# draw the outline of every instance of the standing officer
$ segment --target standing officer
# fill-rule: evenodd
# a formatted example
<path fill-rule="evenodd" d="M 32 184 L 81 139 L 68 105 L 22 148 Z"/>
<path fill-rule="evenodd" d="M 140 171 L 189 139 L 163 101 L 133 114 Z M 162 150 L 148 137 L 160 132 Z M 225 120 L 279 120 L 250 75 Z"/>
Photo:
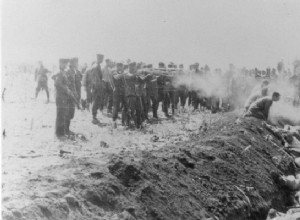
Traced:
<path fill-rule="evenodd" d="M 59 62 L 60 71 L 56 74 L 55 80 L 56 94 L 56 103 L 57 109 L 56 124 L 56 128 L 55 132 L 57 136 L 58 137 L 62 137 L 70 134 L 69 125 L 70 127 L 70 113 L 72 106 L 76 103 L 78 104 L 75 96 L 71 90 L 69 85 L 70 83 L 68 79 L 67 70 L 68 65 L 70 60 L 68 59 L 60 59 Z"/>
<path fill-rule="evenodd" d="M 68 100 L 68 104 L 69 112 L 67 126 L 67 133 L 70 134 L 74 134 L 73 132 L 69 130 L 70 125 L 70 121 L 74 118 L 75 110 L 75 104 L 78 105 L 79 101 L 79 97 L 78 93 L 76 89 L 76 74 L 78 66 L 78 58 L 73 58 L 71 59 L 70 60 L 70 65 L 68 71 L 67 70 L 68 86 L 69 90 L 71 91 L 76 101 L 74 101 L 71 99 Z"/>
<path fill-rule="evenodd" d="M 97 54 L 97 59 L 96 64 L 92 67 L 91 71 L 92 79 L 92 95 L 93 99 L 92 114 L 93 118 L 92 123 L 95 124 L 99 124 L 100 122 L 97 118 L 97 113 L 98 109 L 103 110 L 103 101 L 104 90 L 105 88 L 104 83 L 102 79 L 103 78 L 102 76 L 101 63 L 103 62 L 104 56 L 101 54 Z"/>
<path fill-rule="evenodd" d="M 126 117 L 127 117 L 127 123 L 130 127 L 130 121 L 131 119 L 135 122 L 136 128 L 142 128 L 142 103 L 141 98 L 143 90 L 144 82 L 140 77 L 136 75 L 137 73 L 137 63 L 133 62 L 129 64 L 129 72 L 125 75 L 125 79 L 126 97 L 127 109 L 128 109 Z"/>
<path fill-rule="evenodd" d="M 48 78 L 47 73 L 51 72 L 50 71 L 44 67 L 42 61 L 39 61 L 39 67 L 35 72 L 35 81 L 39 81 L 38 82 L 36 90 L 35 97 L 36 99 L 40 90 L 43 89 L 46 91 L 47 97 L 47 103 L 49 103 L 49 97 L 48 82 Z"/>

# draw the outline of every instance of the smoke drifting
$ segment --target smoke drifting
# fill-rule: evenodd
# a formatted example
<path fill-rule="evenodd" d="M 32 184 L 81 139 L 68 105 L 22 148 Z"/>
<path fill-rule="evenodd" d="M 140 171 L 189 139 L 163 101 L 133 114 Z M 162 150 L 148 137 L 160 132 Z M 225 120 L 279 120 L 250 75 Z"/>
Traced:
<path fill-rule="evenodd" d="M 296 91 L 296 89 L 292 84 L 292 83 L 287 81 L 287 80 L 280 79 L 275 82 L 271 83 L 270 88 L 270 92 L 277 91 L 281 94 L 281 98 L 280 101 L 273 103 L 269 113 L 269 121 L 274 124 L 279 126 L 283 126 L 286 124 L 294 126 L 299 126 L 300 124 L 300 108 L 293 106 L 293 98 Z"/>
<path fill-rule="evenodd" d="M 225 72 L 227 73 L 215 72 L 207 72 L 206 74 L 196 73 L 191 71 L 184 74 L 180 74 L 176 75 L 173 85 L 175 88 L 184 87 L 191 91 L 197 92 L 198 96 L 207 98 L 212 97 L 216 97 L 220 98 L 224 100 L 230 99 L 230 102 L 235 105 L 241 107 L 243 106 L 245 101 L 251 92 L 252 88 L 259 83 L 252 77 L 247 76 L 240 71 L 236 71 L 233 73 Z"/>
<path fill-rule="evenodd" d="M 248 97 L 253 93 L 260 93 L 260 88 L 261 80 L 257 80 L 253 76 L 249 76 L 240 71 L 237 70 L 233 73 L 210 72 L 206 74 L 196 73 L 192 71 L 184 73 L 177 74 L 173 82 L 173 86 L 176 88 L 184 87 L 191 91 L 197 92 L 198 96 L 207 98 L 214 97 L 221 98 L 224 102 L 228 101 L 237 107 L 244 107 L 244 104 Z M 286 124 L 295 126 L 300 125 L 300 109 L 294 106 L 293 105 L 293 99 L 295 92 L 295 87 L 286 79 L 278 79 L 269 83 L 268 96 L 271 96 L 274 91 L 281 93 L 281 98 L 279 102 L 274 102 L 269 113 L 269 121 L 275 125 L 282 126 Z"/>

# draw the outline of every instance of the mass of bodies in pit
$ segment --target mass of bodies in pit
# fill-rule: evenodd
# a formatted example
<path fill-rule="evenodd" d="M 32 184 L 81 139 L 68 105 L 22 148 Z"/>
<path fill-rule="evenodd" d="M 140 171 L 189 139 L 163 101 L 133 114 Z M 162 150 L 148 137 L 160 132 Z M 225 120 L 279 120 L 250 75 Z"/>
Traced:
<path fill-rule="evenodd" d="M 300 61 L 296 60 L 288 69 L 282 60 L 272 68 L 268 67 L 264 70 L 240 68 L 230 64 L 227 70 L 213 69 L 206 65 L 202 66 L 198 63 L 194 63 L 187 68 L 181 64 L 177 65 L 173 63 L 166 64 L 160 61 L 157 66 L 140 62 L 129 61 L 123 62 L 115 62 L 110 59 L 106 59 L 103 54 L 96 54 L 96 60 L 89 65 L 81 65 L 77 57 L 66 59 L 59 59 L 59 70 L 55 72 L 50 71 L 44 66 L 42 61 L 37 62 L 39 66 L 35 71 L 35 77 L 37 84 L 35 98 L 37 98 L 40 91 L 45 89 L 49 103 L 50 96 L 48 88 L 48 78 L 53 80 L 55 87 L 55 96 L 57 110 L 55 132 L 56 136 L 65 138 L 76 134 L 71 129 L 71 122 L 75 115 L 75 109 L 91 111 L 91 124 L 100 125 L 97 115 L 101 112 L 112 118 L 112 125 L 114 129 L 120 126 L 136 129 L 141 129 L 145 123 L 158 118 L 158 111 L 162 111 L 167 118 L 175 114 L 179 114 L 188 111 L 193 112 L 197 111 L 201 112 L 208 111 L 214 113 L 231 111 L 243 109 L 243 117 L 255 117 L 271 123 L 269 112 L 273 103 L 278 101 L 282 102 L 283 109 L 277 106 L 282 118 L 274 122 L 282 126 L 287 125 L 298 125 L 300 98 Z"/>

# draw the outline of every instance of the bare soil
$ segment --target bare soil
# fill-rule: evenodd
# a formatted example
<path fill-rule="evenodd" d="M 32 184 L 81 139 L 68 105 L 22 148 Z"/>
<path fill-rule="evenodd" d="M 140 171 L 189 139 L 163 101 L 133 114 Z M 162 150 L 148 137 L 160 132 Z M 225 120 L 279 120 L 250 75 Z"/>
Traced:
<path fill-rule="evenodd" d="M 282 212 L 289 203 L 288 191 L 278 185 L 275 178 L 278 174 L 287 175 L 295 172 L 292 158 L 283 151 L 280 140 L 267 130 L 260 120 L 239 118 L 239 113 L 214 114 L 202 113 L 185 113 L 176 115 L 169 119 L 163 117 L 146 125 L 144 129 L 139 131 L 124 129 L 120 124 L 116 130 L 111 129 L 110 118 L 99 113 L 99 118 L 102 123 L 101 127 L 91 125 L 91 113 L 77 111 L 72 126 L 73 131 L 82 133 L 87 140 L 78 136 L 72 140 L 62 142 L 54 138 L 55 103 L 43 104 L 44 93 L 36 101 L 24 97 L 22 90 L 19 94 L 23 101 L 16 101 L 7 99 L 3 106 L 3 126 L 6 130 L 6 136 L 3 140 L 2 189 L 3 219 L 156 219 L 231 219 L 265 219 L 270 207 Z M 28 83 L 28 91 L 34 95 L 34 87 Z"/>

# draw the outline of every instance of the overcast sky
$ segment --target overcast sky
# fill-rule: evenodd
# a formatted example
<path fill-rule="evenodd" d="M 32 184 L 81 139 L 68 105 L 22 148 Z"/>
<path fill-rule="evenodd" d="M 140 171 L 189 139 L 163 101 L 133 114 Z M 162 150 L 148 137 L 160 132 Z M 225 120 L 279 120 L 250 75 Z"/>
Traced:
<path fill-rule="evenodd" d="M 189 64 L 197 61 L 201 65 L 208 64 L 213 67 L 227 67 L 228 63 L 233 63 L 238 66 L 259 67 L 274 66 L 281 59 L 287 62 L 300 57 L 300 1 L 252 0 L 112 0 L 2 0 L 2 54 L 3 64 L 13 62 L 35 62 L 42 59 L 45 63 L 58 63 L 59 58 L 78 56 L 81 62 L 91 63 L 95 58 L 95 54 L 102 53 L 107 57 L 119 61 L 130 59 L 155 64 L 159 61 Z"/>

